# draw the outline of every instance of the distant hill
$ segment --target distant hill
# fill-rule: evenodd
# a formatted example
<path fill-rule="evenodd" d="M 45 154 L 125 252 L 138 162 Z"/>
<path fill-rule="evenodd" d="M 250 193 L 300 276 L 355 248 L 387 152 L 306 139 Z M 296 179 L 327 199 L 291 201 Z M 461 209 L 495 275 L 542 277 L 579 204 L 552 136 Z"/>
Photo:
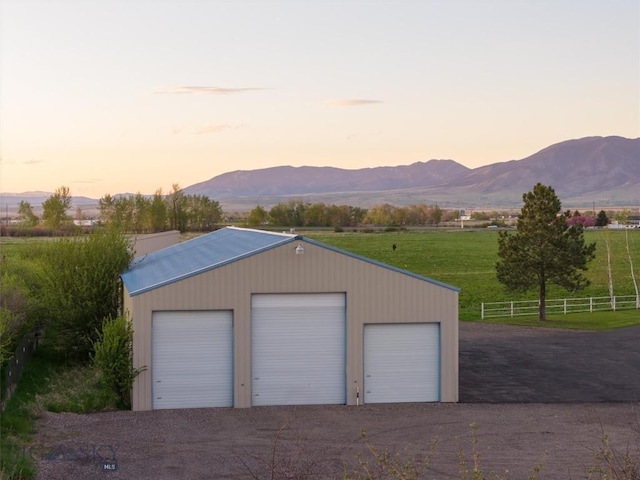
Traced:
<path fill-rule="evenodd" d="M 552 186 L 560 198 L 564 208 L 640 206 L 640 138 L 632 139 L 615 136 L 602 137 L 589 137 L 561 142 L 545 148 L 523 159 L 503 162 L 470 169 L 452 160 L 432 160 L 406 165 L 349 170 L 332 167 L 302 167 L 282 166 L 246 171 L 236 171 L 223 174 L 185 188 L 185 193 L 203 195 L 219 201 L 225 211 L 247 211 L 258 205 L 268 207 L 291 199 L 366 207 L 388 202 L 399 206 L 422 203 L 439 205 L 444 208 L 499 208 L 520 209 L 522 202 L 522 194 L 530 190 L 537 182 Z M 15 212 L 20 201 L 29 201 L 36 212 L 51 192 L 29 192 L 21 194 L 0 193 L 0 208 Z M 73 205 L 97 209 L 97 199 L 73 197 Z"/>
<path fill-rule="evenodd" d="M 318 193 L 353 192 L 375 191 L 431 185 L 445 184 L 470 172 L 470 169 L 452 160 L 431 160 L 427 162 L 419 162 L 406 166 L 368 168 L 355 170 L 349 170 L 331 167 L 300 167 L 282 166 L 249 171 L 235 171 L 217 176 L 209 180 L 185 188 L 185 192 L 191 194 L 203 194 L 214 198 L 244 196 L 304 195 Z"/>
<path fill-rule="evenodd" d="M 42 205 L 54 192 L 32 191 L 31 192 L 13 193 L 0 193 L 0 217 L 4 218 L 5 212 L 14 215 L 17 213 L 20 202 L 24 201 L 29 203 L 36 215 L 40 215 L 42 211 Z M 97 212 L 98 206 L 98 199 L 92 199 L 88 197 L 80 196 L 74 196 L 72 199 L 72 208 L 81 207 L 84 212 L 90 210 Z M 75 211 L 69 212 L 73 217 Z"/>
<path fill-rule="evenodd" d="M 633 139 L 612 136 L 608 137 L 589 137 L 557 143 L 523 159 L 492 164 L 474 169 L 470 169 L 452 160 L 431 160 L 406 166 L 370 168 L 351 170 L 328 167 L 294 167 L 286 166 L 226 173 L 186 188 L 187 193 L 207 195 L 220 201 L 222 205 L 233 205 L 236 209 L 251 208 L 258 204 L 267 206 L 294 198 L 314 202 L 338 203 L 368 207 L 385 202 L 397 205 L 423 203 L 476 208 L 498 207 L 521 208 L 522 194 L 528 191 L 538 182 L 554 187 L 562 202 L 566 207 L 591 205 L 595 202 L 599 207 L 629 206 L 640 205 L 640 138 Z"/>

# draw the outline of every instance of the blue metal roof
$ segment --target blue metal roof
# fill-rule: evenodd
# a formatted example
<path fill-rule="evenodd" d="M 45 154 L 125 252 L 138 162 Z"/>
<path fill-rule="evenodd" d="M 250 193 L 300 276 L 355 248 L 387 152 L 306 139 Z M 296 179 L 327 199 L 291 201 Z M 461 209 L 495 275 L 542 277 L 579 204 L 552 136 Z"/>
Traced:
<path fill-rule="evenodd" d="M 124 272 L 121 276 L 130 296 L 134 296 L 145 292 L 227 264 L 284 244 L 303 239 L 300 235 L 289 234 L 231 227 L 227 227 L 146 255 L 135 259 L 130 269 Z M 343 250 L 305 237 L 304 241 L 378 266 L 402 273 L 445 288 L 459 292 L 459 288 Z"/>
<path fill-rule="evenodd" d="M 131 267 L 120 276 L 131 297 L 145 292 L 192 276 L 295 240 L 302 237 L 296 235 L 284 234 L 256 230 L 227 227 L 146 255 L 135 259 Z"/>

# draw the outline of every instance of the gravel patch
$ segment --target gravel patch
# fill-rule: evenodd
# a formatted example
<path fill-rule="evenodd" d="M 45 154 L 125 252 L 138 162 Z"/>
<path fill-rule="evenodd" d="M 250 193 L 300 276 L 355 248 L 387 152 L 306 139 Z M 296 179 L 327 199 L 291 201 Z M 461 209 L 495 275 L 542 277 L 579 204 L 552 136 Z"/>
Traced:
<path fill-rule="evenodd" d="M 472 466 L 472 423 L 477 426 L 476 435 L 481 466 L 485 472 L 508 473 L 511 479 L 528 478 L 537 464 L 543 466 L 539 479 L 585 479 L 604 432 L 610 437 L 612 445 L 621 452 L 638 447 L 639 437 L 634 425 L 640 404 L 407 404 L 359 406 L 258 407 L 249 409 L 204 409 L 143 412 L 114 412 L 86 415 L 64 414 L 46 414 L 40 422 L 35 442 L 41 452 L 46 453 L 63 444 L 69 453 L 68 458 L 41 459 L 39 479 L 71 479 L 227 479 L 252 478 L 252 473 L 261 478 L 269 478 L 263 466 L 269 462 L 275 437 L 279 439 L 276 457 L 281 461 L 291 461 L 290 471 L 302 471 L 313 462 L 322 475 L 313 478 L 341 478 L 345 466 L 354 466 L 356 453 L 367 454 L 360 433 L 364 429 L 370 442 L 379 448 L 421 458 L 428 452 L 434 438 L 440 439 L 431 461 L 430 478 L 460 478 L 457 448 L 465 452 L 468 464 Z M 93 452 L 96 446 L 102 446 L 97 453 L 117 462 L 117 471 L 101 471 L 102 458 L 74 458 L 70 452 L 84 450 Z"/>
<path fill-rule="evenodd" d="M 472 424 L 475 425 L 482 471 L 503 474 L 508 470 L 510 479 L 528 478 L 537 464 L 543 467 L 538 478 L 547 480 L 586 479 L 605 433 L 619 453 L 630 452 L 640 461 L 640 326 L 607 332 L 587 332 L 460 323 L 460 404 L 403 404 L 348 406 L 299 406 L 173 410 L 146 412 L 110 412 L 87 415 L 46 413 L 39 421 L 32 448 L 26 451 L 39 461 L 39 479 L 206 479 L 270 478 L 267 473 L 271 455 L 294 471 L 323 472 L 314 478 L 341 478 L 345 468 L 354 466 L 357 452 L 369 457 L 360 433 L 364 430 L 372 445 L 421 459 L 427 454 L 435 437 L 439 442 L 431 458 L 430 479 L 460 479 L 458 449 L 464 452 L 470 469 L 472 465 Z"/>

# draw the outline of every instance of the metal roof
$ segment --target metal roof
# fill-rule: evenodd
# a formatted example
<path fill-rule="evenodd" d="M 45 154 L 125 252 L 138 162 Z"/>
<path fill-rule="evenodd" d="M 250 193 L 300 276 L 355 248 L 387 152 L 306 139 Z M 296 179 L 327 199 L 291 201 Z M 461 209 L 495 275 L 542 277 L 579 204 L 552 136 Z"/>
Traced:
<path fill-rule="evenodd" d="M 300 240 L 385 268 L 452 290 L 459 292 L 459 288 L 386 264 L 298 235 L 232 227 L 227 227 L 134 259 L 131 268 L 120 275 L 130 296 L 134 296 L 145 292 L 204 272 L 296 240 Z"/>
<path fill-rule="evenodd" d="M 121 275 L 123 282 L 131 296 L 136 295 L 169 284 L 275 247 L 300 239 L 301 237 L 296 235 L 230 227 L 221 229 L 140 257 L 136 258 L 130 268 Z"/>

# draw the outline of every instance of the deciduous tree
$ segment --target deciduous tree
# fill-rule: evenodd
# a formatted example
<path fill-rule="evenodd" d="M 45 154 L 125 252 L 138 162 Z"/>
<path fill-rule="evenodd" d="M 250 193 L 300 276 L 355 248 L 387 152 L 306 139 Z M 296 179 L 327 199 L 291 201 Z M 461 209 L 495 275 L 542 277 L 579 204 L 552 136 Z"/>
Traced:
<path fill-rule="evenodd" d="M 19 220 L 21 224 L 26 227 L 32 227 L 38 224 L 38 217 L 34 213 L 32 207 L 30 203 L 26 201 L 22 201 L 19 203 L 18 216 Z"/>
<path fill-rule="evenodd" d="M 62 186 L 54 191 L 56 192 L 43 202 L 43 215 L 42 215 L 45 225 L 55 229 L 60 227 L 71 218 L 67 215 L 67 211 L 71 208 L 71 197 L 69 187 Z"/>
<path fill-rule="evenodd" d="M 247 221 L 250 226 L 258 226 L 264 224 L 268 218 L 268 214 L 266 210 L 260 204 L 250 211 Z"/>
<path fill-rule="evenodd" d="M 539 294 L 539 321 L 546 321 L 546 299 L 547 285 L 554 284 L 574 293 L 587 286 L 590 281 L 581 273 L 587 269 L 587 264 L 595 255 L 595 242 L 586 246 L 581 225 L 568 226 L 565 215 L 561 213 L 561 204 L 553 188 L 537 183 L 531 192 L 523 194 L 524 204 L 517 222 L 517 233 L 500 232 L 498 242 L 498 253 L 501 260 L 496 263 L 497 279 L 511 291 L 524 292 L 537 287 Z"/>

